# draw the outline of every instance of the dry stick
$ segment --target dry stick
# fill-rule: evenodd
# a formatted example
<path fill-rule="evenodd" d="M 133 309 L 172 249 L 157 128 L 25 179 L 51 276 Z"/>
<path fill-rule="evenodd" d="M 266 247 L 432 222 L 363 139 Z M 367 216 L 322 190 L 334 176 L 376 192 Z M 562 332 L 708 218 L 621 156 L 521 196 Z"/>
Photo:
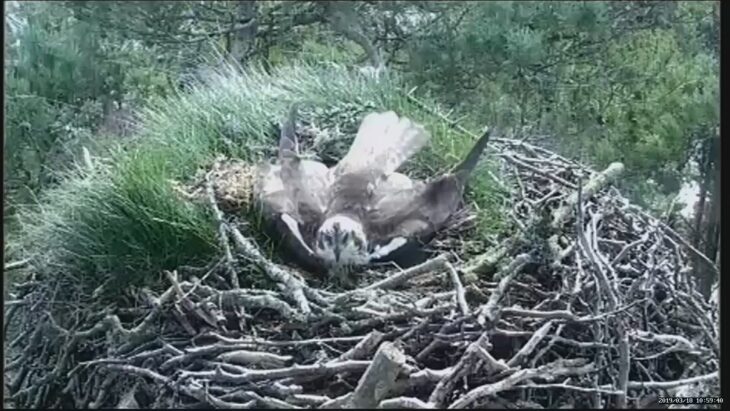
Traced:
<path fill-rule="evenodd" d="M 639 381 L 627 381 L 627 389 L 658 389 L 665 390 L 679 387 L 685 385 L 695 384 L 697 383 L 719 379 L 719 371 L 715 371 L 708 374 L 678 380 L 668 381 L 651 381 L 647 382 Z M 611 385 L 601 385 L 600 389 L 610 389 Z"/>
<path fill-rule="evenodd" d="M 488 333 L 484 331 L 479 338 L 468 346 L 464 353 L 458 362 L 438 383 L 430 395 L 428 401 L 434 408 L 441 408 L 446 397 L 452 392 L 454 386 L 459 379 L 470 373 L 480 359 L 484 358 L 489 368 L 486 374 L 492 374 L 499 370 L 503 369 L 504 365 L 500 363 L 491 356 L 485 348 L 488 343 Z"/>
<path fill-rule="evenodd" d="M 493 357 L 486 349 L 480 346 L 476 346 L 476 352 L 480 359 L 484 364 L 482 365 L 486 366 L 488 373 L 495 374 L 499 374 L 507 371 L 509 368 L 504 362 L 503 360 L 498 360 Z"/>
<path fill-rule="evenodd" d="M 222 291 L 208 297 L 204 301 L 214 302 L 220 299 L 223 305 L 236 308 L 241 307 L 252 310 L 266 308 L 276 311 L 284 318 L 290 318 L 296 315 L 295 310 L 288 303 L 272 294 L 255 295 L 251 295 L 244 290 L 240 289 L 228 290 Z"/>
<path fill-rule="evenodd" d="M 402 351 L 394 344 L 390 342 L 383 342 L 376 353 L 370 365 L 364 373 L 346 405 L 346 408 L 366 409 L 375 407 L 385 398 L 392 388 L 398 375 L 405 364 L 406 358 Z"/>
<path fill-rule="evenodd" d="M 354 346 L 336 358 L 328 362 L 334 364 L 349 360 L 359 360 L 367 357 L 378 347 L 385 336 L 386 335 L 377 330 L 373 330 L 364 337 L 360 337 L 360 341 Z M 344 400 L 344 398 L 339 399 L 328 399 L 317 405 L 327 404 L 327 406 L 343 406 L 340 400 Z M 287 379 L 281 382 L 291 382 L 291 378 Z M 338 340 L 336 338 L 328 340 Z"/>
<path fill-rule="evenodd" d="M 431 369 L 427 368 L 411 373 L 408 378 L 409 385 L 414 386 L 421 386 L 433 383 L 437 383 L 449 375 L 450 375 L 454 368 L 453 366 L 444 369 L 436 370 Z"/>
<path fill-rule="evenodd" d="M 229 273 L 231 284 L 234 288 L 239 288 L 240 285 L 237 274 L 234 268 L 235 261 L 231 252 L 226 231 L 226 225 L 224 215 L 218 206 L 215 198 L 215 194 L 211 178 L 212 170 L 206 174 L 206 190 L 209 202 L 214 212 L 218 227 L 219 241 L 224 251 L 225 257 L 227 263 L 226 265 Z"/>
<path fill-rule="evenodd" d="M 285 347 L 291 347 L 331 343 L 346 343 L 359 342 L 368 336 L 366 335 L 342 337 L 330 337 L 301 340 L 287 341 L 273 341 L 253 338 L 243 339 L 236 339 L 226 337 L 214 332 L 208 333 L 208 335 L 226 344 L 240 344 L 243 346 L 258 346 Z"/>
<path fill-rule="evenodd" d="M 343 408 L 346 404 L 352 394 L 353 393 L 348 393 L 338 397 L 334 398 L 327 401 L 319 406 L 318 408 L 323 409 L 333 409 Z"/>
<path fill-rule="evenodd" d="M 554 321 L 548 321 L 536 331 L 530 339 L 507 363 L 507 367 L 513 367 L 517 366 L 528 356 L 532 353 L 537 346 L 545 337 L 552 326 Z"/>
<path fill-rule="evenodd" d="M 252 344 L 248 343 L 228 344 L 216 343 L 214 344 L 187 348 L 186 351 L 168 359 L 160 365 L 160 370 L 164 371 L 180 364 L 190 362 L 198 358 L 208 356 L 220 357 L 228 360 L 243 362 L 256 363 L 265 365 L 273 363 L 285 363 L 290 361 L 292 357 L 286 356 L 280 356 L 256 351 L 252 351 Z M 237 352 L 232 358 L 224 353 Z"/>
<path fill-rule="evenodd" d="M 648 220 L 653 221 L 667 233 L 674 240 L 682 244 L 694 255 L 702 260 L 718 275 L 720 275 L 720 271 L 717 265 L 708 257 L 705 254 L 698 250 L 673 229 L 661 221 L 653 217 L 640 208 L 634 205 L 629 205 L 627 207 Z"/>
<path fill-rule="evenodd" d="M 631 358 L 630 347 L 628 341 L 628 336 L 625 331 L 624 326 L 620 321 L 618 327 L 618 331 L 620 338 L 618 346 L 619 350 L 619 373 L 617 387 L 619 394 L 617 395 L 616 408 L 621 409 L 626 408 L 627 393 Z"/>
<path fill-rule="evenodd" d="M 583 229 L 583 186 L 581 183 L 576 194 L 577 206 L 577 221 L 576 228 L 578 239 L 578 243 L 583 250 L 593 267 L 600 285 L 609 300 L 609 307 L 610 311 L 616 311 L 618 304 L 618 300 L 613 288 L 609 282 L 606 273 L 594 254 Z M 624 408 L 626 405 L 627 389 L 630 367 L 630 348 L 628 344 L 628 337 L 623 321 L 619 320 L 617 326 L 617 332 L 619 336 L 619 368 L 618 389 L 621 393 L 616 400 L 617 408 Z M 605 183 L 623 170 L 623 166 L 619 163 L 613 163 L 602 173 L 597 177 L 587 183 L 585 187 L 590 196 L 596 193 Z M 560 221 L 561 217 L 559 213 L 555 221 Z"/>
<path fill-rule="evenodd" d="M 431 404 L 426 403 L 419 399 L 414 397 L 398 397 L 381 401 L 377 408 L 380 409 L 426 409 L 433 408 Z"/>
<path fill-rule="evenodd" d="M 217 260 L 217 261 L 200 279 L 194 278 L 194 282 L 192 287 L 182 296 L 186 298 L 196 290 L 199 285 L 203 284 L 208 277 L 216 271 L 218 267 L 222 262 L 226 257 Z"/>
<path fill-rule="evenodd" d="M 332 400 L 329 397 L 320 395 L 304 394 L 294 394 L 289 397 L 288 400 L 298 405 L 301 405 L 309 407 L 318 407 L 327 402 Z"/>
<path fill-rule="evenodd" d="M 258 400 L 258 403 L 262 404 L 266 406 L 266 408 L 283 409 L 300 409 L 301 407 L 296 406 L 285 401 L 272 397 L 263 397 Z"/>
<path fill-rule="evenodd" d="M 236 350 L 229 352 L 223 353 L 217 356 L 216 359 L 225 362 L 238 365 L 254 365 L 263 368 L 276 368 L 281 367 L 292 360 L 292 357 L 287 355 L 286 356 L 278 355 L 271 353 L 246 350 Z"/>
<path fill-rule="evenodd" d="M 180 379 L 195 378 L 219 382 L 233 383 L 237 384 L 265 380 L 272 380 L 290 377 L 313 376 L 323 376 L 335 374 L 343 372 L 354 372 L 363 370 L 371 364 L 371 361 L 364 361 L 350 360 L 336 363 L 324 363 L 309 365 L 294 365 L 290 367 L 265 370 L 251 369 L 242 374 L 235 374 L 229 373 L 220 369 L 213 371 L 181 371 L 180 375 Z"/>
<path fill-rule="evenodd" d="M 557 388 L 569 390 L 577 391 L 585 393 L 598 393 L 610 395 L 617 395 L 621 394 L 621 391 L 612 390 L 610 389 L 590 388 L 570 385 L 563 383 L 548 383 L 544 384 L 528 384 L 520 385 L 513 387 L 516 389 L 546 389 Z"/>
<path fill-rule="evenodd" d="M 655 342 L 669 344 L 677 344 L 677 343 L 686 347 L 690 350 L 697 350 L 697 348 L 694 343 L 693 343 L 684 337 L 679 335 L 667 334 L 658 334 L 650 332 L 639 330 L 634 330 L 630 332 L 630 336 L 636 339 L 647 342 Z"/>
<path fill-rule="evenodd" d="M 628 244 L 616 255 L 611 262 L 611 265 L 614 266 L 622 260 L 629 251 L 638 246 L 648 241 L 649 236 L 649 232 L 646 232 L 641 238 L 635 241 Z"/>
<path fill-rule="evenodd" d="M 466 301 L 465 294 L 465 290 L 459 278 L 459 276 L 456 270 L 451 263 L 447 261 L 444 263 L 449 273 L 455 289 L 455 294 L 457 303 L 461 311 L 464 316 L 468 316 L 470 313 L 468 305 Z"/>
<path fill-rule="evenodd" d="M 179 324 L 181 324 L 186 332 L 189 336 L 194 337 L 197 333 L 195 329 L 192 325 L 188 319 L 184 314 L 179 306 L 175 304 L 172 310 L 172 314 L 175 318 Z"/>
<path fill-rule="evenodd" d="M 608 166 L 605 170 L 595 176 L 584 185 L 579 185 L 577 192 L 573 192 L 566 200 L 564 205 L 553 212 L 553 218 L 552 227 L 557 230 L 561 228 L 572 212 L 579 200 L 579 193 L 587 197 L 591 197 L 597 193 L 609 183 L 616 178 L 623 172 L 624 168 L 623 163 L 614 162 Z"/>
<path fill-rule="evenodd" d="M 618 300 L 603 268 L 598 261 L 586 237 L 583 226 L 583 216 L 582 197 L 583 185 L 578 187 L 576 204 L 577 202 L 578 217 L 576 223 L 576 228 L 578 239 L 579 248 L 585 253 L 594 270 L 599 285 L 608 298 L 610 310 L 615 310 L 618 305 Z M 560 217 L 556 217 L 554 221 L 557 222 L 564 218 Z M 558 216 L 562 214 L 557 213 Z"/>
<path fill-rule="evenodd" d="M 573 184 L 561 178 L 546 172 L 542 170 L 516 159 L 508 154 L 502 154 L 501 157 L 514 164 L 518 166 L 526 169 L 536 174 L 548 179 L 556 182 L 568 188 L 574 189 L 577 187 Z"/>
<path fill-rule="evenodd" d="M 515 241 L 515 236 L 506 239 L 491 250 L 472 259 L 464 270 L 464 282 L 469 283 L 476 282 L 479 273 L 483 273 L 491 270 L 504 258 L 505 258 L 510 250 L 511 246 Z"/>
<path fill-rule="evenodd" d="M 592 316 L 591 315 L 580 317 L 573 313 L 567 310 L 559 310 L 547 311 L 529 310 L 514 308 L 503 308 L 501 311 L 502 315 L 508 315 L 520 317 L 543 318 L 551 320 L 573 322 L 590 322 L 604 319 L 625 311 L 634 306 L 642 302 L 644 300 L 637 300 L 629 304 L 620 307 L 615 310 Z"/>
<path fill-rule="evenodd" d="M 135 396 L 139 386 L 139 383 L 135 383 L 131 389 L 130 389 L 124 394 L 121 397 L 115 408 L 118 409 L 139 409 L 141 408 L 138 402 L 136 401 Z"/>
<path fill-rule="evenodd" d="M 70 351 L 79 341 L 91 338 L 110 330 L 129 339 L 126 345 L 134 345 L 138 343 L 143 339 L 151 335 L 151 331 L 148 329 L 159 314 L 163 303 L 171 301 L 174 293 L 171 287 L 159 300 L 158 304 L 139 325 L 130 330 L 124 329 L 119 318 L 115 315 L 108 315 L 103 319 L 87 330 L 83 331 L 70 332 L 57 324 L 49 312 L 46 313 L 51 326 L 69 339 L 65 347 L 66 352 Z M 57 368 L 54 372 L 60 372 Z"/>
<path fill-rule="evenodd" d="M 171 284 L 176 294 L 179 298 L 178 300 L 187 311 L 196 315 L 197 316 L 210 326 L 215 328 L 217 326 L 216 322 L 213 318 L 190 301 L 190 299 L 186 297 L 178 280 L 177 270 L 171 272 L 166 270 L 164 272 Z"/>
<path fill-rule="evenodd" d="M 350 349 L 339 356 L 334 361 L 354 360 L 361 359 L 370 354 L 380 343 L 383 339 L 385 335 L 381 332 L 377 330 L 373 330 L 354 346 Z"/>
<path fill-rule="evenodd" d="M 415 357 L 418 362 L 423 362 L 426 358 L 431 352 L 442 344 L 442 340 L 436 337 L 422 350 Z M 460 326 L 465 320 L 466 322 L 467 317 L 459 317 L 455 321 L 444 323 L 439 330 L 438 334 L 444 334 L 456 329 L 456 327 Z"/>
<path fill-rule="evenodd" d="M 131 363 L 145 360 L 149 358 L 155 358 L 162 355 L 166 354 L 175 355 L 180 355 L 184 352 L 167 343 L 163 343 L 163 347 L 156 349 L 142 352 L 134 354 L 123 359 Z"/>
<path fill-rule="evenodd" d="M 547 311 L 529 310 L 514 308 L 503 308 L 501 312 L 503 316 L 508 315 L 521 317 L 544 318 L 551 320 L 564 320 L 572 322 L 578 322 L 582 318 L 567 310 L 557 310 Z"/>
<path fill-rule="evenodd" d="M 307 287 L 302 279 L 297 278 L 293 275 L 267 259 L 263 255 L 260 251 L 251 241 L 244 237 L 238 229 L 230 225 L 226 224 L 227 229 L 232 235 L 237 248 L 248 258 L 263 268 L 270 278 L 283 286 L 285 292 L 299 307 L 302 313 L 306 315 L 311 314 L 311 309 L 309 303 L 304 293 L 304 288 Z"/>
<path fill-rule="evenodd" d="M 217 407 L 224 408 L 232 408 L 223 401 L 216 398 L 209 394 L 206 390 L 193 388 L 189 386 L 174 383 L 167 377 L 148 369 L 130 365 L 112 364 L 108 364 L 107 368 L 121 372 L 135 375 L 150 379 L 164 386 L 172 389 L 180 393 L 198 400 L 205 403 L 209 403 Z"/>
<path fill-rule="evenodd" d="M 493 325 L 498 317 L 499 311 L 498 303 L 505 292 L 510 282 L 522 269 L 530 260 L 530 256 L 526 252 L 515 257 L 513 261 L 503 270 L 505 274 L 500 281 L 496 289 L 491 294 L 488 302 L 482 306 L 477 317 L 477 321 L 480 325 L 485 326 L 487 320 Z"/>
<path fill-rule="evenodd" d="M 520 382 L 536 378 L 551 379 L 562 376 L 587 374 L 596 370 L 595 363 L 585 364 L 585 360 L 581 359 L 574 360 L 559 360 L 549 364 L 535 368 L 519 370 L 500 381 L 493 383 L 480 386 L 471 390 L 449 405 L 448 409 L 465 408 L 478 400 L 512 388 Z"/>
<path fill-rule="evenodd" d="M 4 264 L 4 271 L 8 271 L 16 269 L 24 268 L 25 267 L 30 263 L 31 259 L 30 258 L 26 258 L 18 261 L 11 262 Z"/>
<path fill-rule="evenodd" d="M 369 291 L 377 289 L 387 289 L 395 287 L 414 277 L 427 273 L 436 269 L 444 268 L 446 263 L 448 262 L 445 255 L 440 255 L 436 257 L 418 265 L 408 268 L 382 280 L 369 285 L 357 291 Z"/>

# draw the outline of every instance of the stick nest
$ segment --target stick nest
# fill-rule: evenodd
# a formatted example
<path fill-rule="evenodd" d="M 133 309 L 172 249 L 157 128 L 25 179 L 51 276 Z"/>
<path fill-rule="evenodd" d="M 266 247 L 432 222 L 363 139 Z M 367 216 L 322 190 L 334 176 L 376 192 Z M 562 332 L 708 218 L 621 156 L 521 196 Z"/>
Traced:
<path fill-rule="evenodd" d="M 596 173 L 538 147 L 512 140 L 496 139 L 491 146 L 503 160 L 505 180 L 515 194 L 507 212 L 514 228 L 483 254 L 468 257 L 448 250 L 451 238 L 470 231 L 468 209 L 439 240 L 438 253 L 424 264 L 403 270 L 389 266 L 363 272 L 361 286 L 353 290 L 335 290 L 267 257 L 232 215 L 249 202 L 251 168 L 242 162 L 219 162 L 196 187 L 183 188 L 187 195 L 206 200 L 218 218 L 223 255 L 204 268 L 181 267 L 164 275 L 169 288 L 157 293 L 147 289 L 128 290 L 115 304 L 78 292 L 71 276 L 47 281 L 32 276 L 13 290 L 13 300 L 6 303 L 6 404 L 24 408 L 245 408 L 276 407 L 292 408 L 373 407 L 391 408 L 654 407 L 661 396 L 719 396 L 719 324 L 717 307 L 698 294 L 689 275 L 689 261 L 702 260 L 677 234 L 629 203 L 609 184 L 623 169 L 617 164 Z M 253 270 L 265 274 L 270 286 L 249 287 L 244 281 Z"/>

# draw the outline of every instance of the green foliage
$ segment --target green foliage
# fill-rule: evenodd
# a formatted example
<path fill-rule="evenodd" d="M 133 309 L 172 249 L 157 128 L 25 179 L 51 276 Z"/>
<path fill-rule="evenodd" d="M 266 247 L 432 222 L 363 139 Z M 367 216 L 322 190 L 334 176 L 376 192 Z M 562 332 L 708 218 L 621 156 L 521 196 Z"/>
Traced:
<path fill-rule="evenodd" d="M 5 72 L 6 86 L 5 160 L 4 173 L 5 191 L 9 198 L 4 214 L 6 223 L 10 223 L 16 205 L 32 201 L 40 189 L 54 184 L 58 179 L 58 173 L 68 169 L 71 159 L 78 154 L 81 146 L 93 147 L 101 140 L 95 133 L 100 125 L 118 105 L 135 105 L 151 96 L 165 95 L 169 84 L 166 72 L 157 70 L 154 56 L 132 41 L 124 42 L 108 35 L 98 26 L 76 19 L 68 8 L 57 2 L 26 2 L 17 4 L 10 12 L 11 19 Z"/>
<path fill-rule="evenodd" d="M 460 2 L 431 16 L 423 29 L 413 33 L 403 45 L 408 57 L 404 68 L 406 78 L 452 110 L 468 124 L 493 126 L 521 133 L 549 135 L 557 150 L 602 167 L 616 160 L 625 162 L 628 174 L 624 188 L 636 200 L 648 206 L 645 181 L 650 177 L 661 183 L 656 188 L 665 192 L 676 191 L 695 139 L 704 137 L 719 124 L 719 76 L 716 5 L 711 2 L 501 2 Z"/>
<path fill-rule="evenodd" d="M 170 181 L 190 179 L 200 167 L 207 167 L 218 153 L 254 161 L 260 160 L 277 138 L 272 127 L 282 119 L 293 101 L 307 101 L 323 109 L 311 121 L 322 121 L 323 127 L 334 129 L 343 124 L 327 115 L 343 106 L 360 108 L 351 113 L 352 135 L 365 110 L 392 110 L 425 122 L 433 134 L 434 147 L 424 162 L 415 161 L 412 166 L 416 171 L 425 167 L 446 168 L 452 166 L 468 145 L 468 137 L 450 131 L 446 125 L 421 112 L 404 98 L 397 78 L 375 82 L 339 66 L 326 68 L 302 63 L 278 68 L 269 73 L 258 67 L 239 73 L 231 69 L 213 74 L 189 93 L 175 95 L 156 103 L 143 113 L 144 127 L 141 138 L 114 151 L 109 166 L 98 166 L 93 173 L 80 169 L 69 174 L 58 187 L 45 192 L 39 206 L 25 209 L 22 214 L 22 234 L 17 243 L 23 254 L 42 259 L 45 267 L 87 277 L 87 284 L 93 287 L 109 274 L 122 284 L 154 281 L 161 270 L 174 268 L 181 264 L 199 263 L 216 252 L 215 227 L 207 207 L 188 204 L 172 192 Z M 494 226 L 499 219 L 495 200 L 493 209 L 480 203 L 485 228 Z M 490 185 L 485 183 L 479 196 L 490 198 Z"/>
<path fill-rule="evenodd" d="M 42 96 L 55 101 L 70 103 L 87 98 L 94 97 L 109 91 L 115 87 L 113 80 L 117 77 L 113 71 L 117 67 L 99 66 L 100 60 L 97 56 L 100 46 L 95 32 L 89 32 L 93 27 L 74 21 L 64 9 L 52 4 L 42 5 L 29 4 L 25 16 L 26 22 L 17 35 L 17 47 L 9 79 L 27 80 L 28 93 Z"/>

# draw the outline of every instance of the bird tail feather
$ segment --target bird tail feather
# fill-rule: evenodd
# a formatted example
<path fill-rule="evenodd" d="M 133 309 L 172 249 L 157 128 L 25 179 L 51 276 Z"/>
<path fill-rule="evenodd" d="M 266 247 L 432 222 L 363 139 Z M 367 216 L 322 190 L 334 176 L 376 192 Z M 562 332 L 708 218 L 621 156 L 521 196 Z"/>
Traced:
<path fill-rule="evenodd" d="M 464 184 L 477 165 L 482 154 L 486 147 L 490 138 L 490 130 L 487 130 L 477 141 L 465 158 L 465 159 L 452 170 L 452 174 L 455 174 L 459 179 L 462 184 Z"/>
<path fill-rule="evenodd" d="M 296 135 L 296 119 L 298 115 L 298 110 L 301 103 L 294 103 L 290 108 L 287 117 L 283 122 L 280 128 L 279 155 L 281 159 L 298 157 L 299 154 L 298 143 Z"/>

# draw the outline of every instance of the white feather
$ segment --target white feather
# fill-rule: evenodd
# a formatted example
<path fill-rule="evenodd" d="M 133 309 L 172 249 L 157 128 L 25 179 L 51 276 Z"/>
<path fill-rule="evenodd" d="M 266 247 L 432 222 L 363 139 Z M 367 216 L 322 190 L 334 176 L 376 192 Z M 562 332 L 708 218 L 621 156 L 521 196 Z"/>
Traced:
<path fill-rule="evenodd" d="M 421 149 L 429 140 L 430 136 L 422 126 L 404 117 L 398 117 L 393 111 L 370 114 L 364 118 L 351 148 L 338 165 L 335 172 L 337 174 L 367 171 L 382 176 L 386 176 L 394 172 L 407 160 Z"/>
<path fill-rule="evenodd" d="M 301 246 L 305 249 L 312 255 L 314 255 L 314 251 L 307 245 L 303 238 L 299 229 L 298 224 L 289 214 L 285 213 L 281 215 L 281 218 L 289 228 L 292 233 L 299 242 Z"/>
<path fill-rule="evenodd" d="M 334 252 L 334 244 L 320 244 L 316 249 L 317 255 L 330 265 L 349 265 L 358 266 L 366 264 L 369 256 L 364 250 L 360 250 L 353 242 L 350 241 L 340 242 L 341 252 L 338 262 Z M 319 228 L 318 233 L 327 233 L 334 236 L 334 226 L 338 225 L 341 232 L 347 233 L 352 236 L 360 238 L 363 243 L 367 243 L 367 238 L 363 226 L 358 222 L 347 216 L 341 215 L 337 215 L 327 219 Z M 334 241 L 340 241 L 335 238 Z"/>
<path fill-rule="evenodd" d="M 370 260 L 376 260 L 384 257 L 401 247 L 407 243 L 406 239 L 402 237 L 397 237 L 392 239 L 389 243 L 384 246 L 376 246 L 373 252 L 370 256 Z"/>
<path fill-rule="evenodd" d="M 278 212 L 298 214 L 298 201 L 303 201 L 321 212 L 325 212 L 327 201 L 327 191 L 331 183 L 328 169 L 324 164 L 310 160 L 302 160 L 299 164 L 296 175 L 298 181 L 288 181 L 285 186 L 282 175 L 282 166 L 278 164 L 272 165 L 266 164 L 257 168 L 256 189 L 259 199 L 265 201 Z M 295 193 L 289 190 L 297 189 Z"/>

